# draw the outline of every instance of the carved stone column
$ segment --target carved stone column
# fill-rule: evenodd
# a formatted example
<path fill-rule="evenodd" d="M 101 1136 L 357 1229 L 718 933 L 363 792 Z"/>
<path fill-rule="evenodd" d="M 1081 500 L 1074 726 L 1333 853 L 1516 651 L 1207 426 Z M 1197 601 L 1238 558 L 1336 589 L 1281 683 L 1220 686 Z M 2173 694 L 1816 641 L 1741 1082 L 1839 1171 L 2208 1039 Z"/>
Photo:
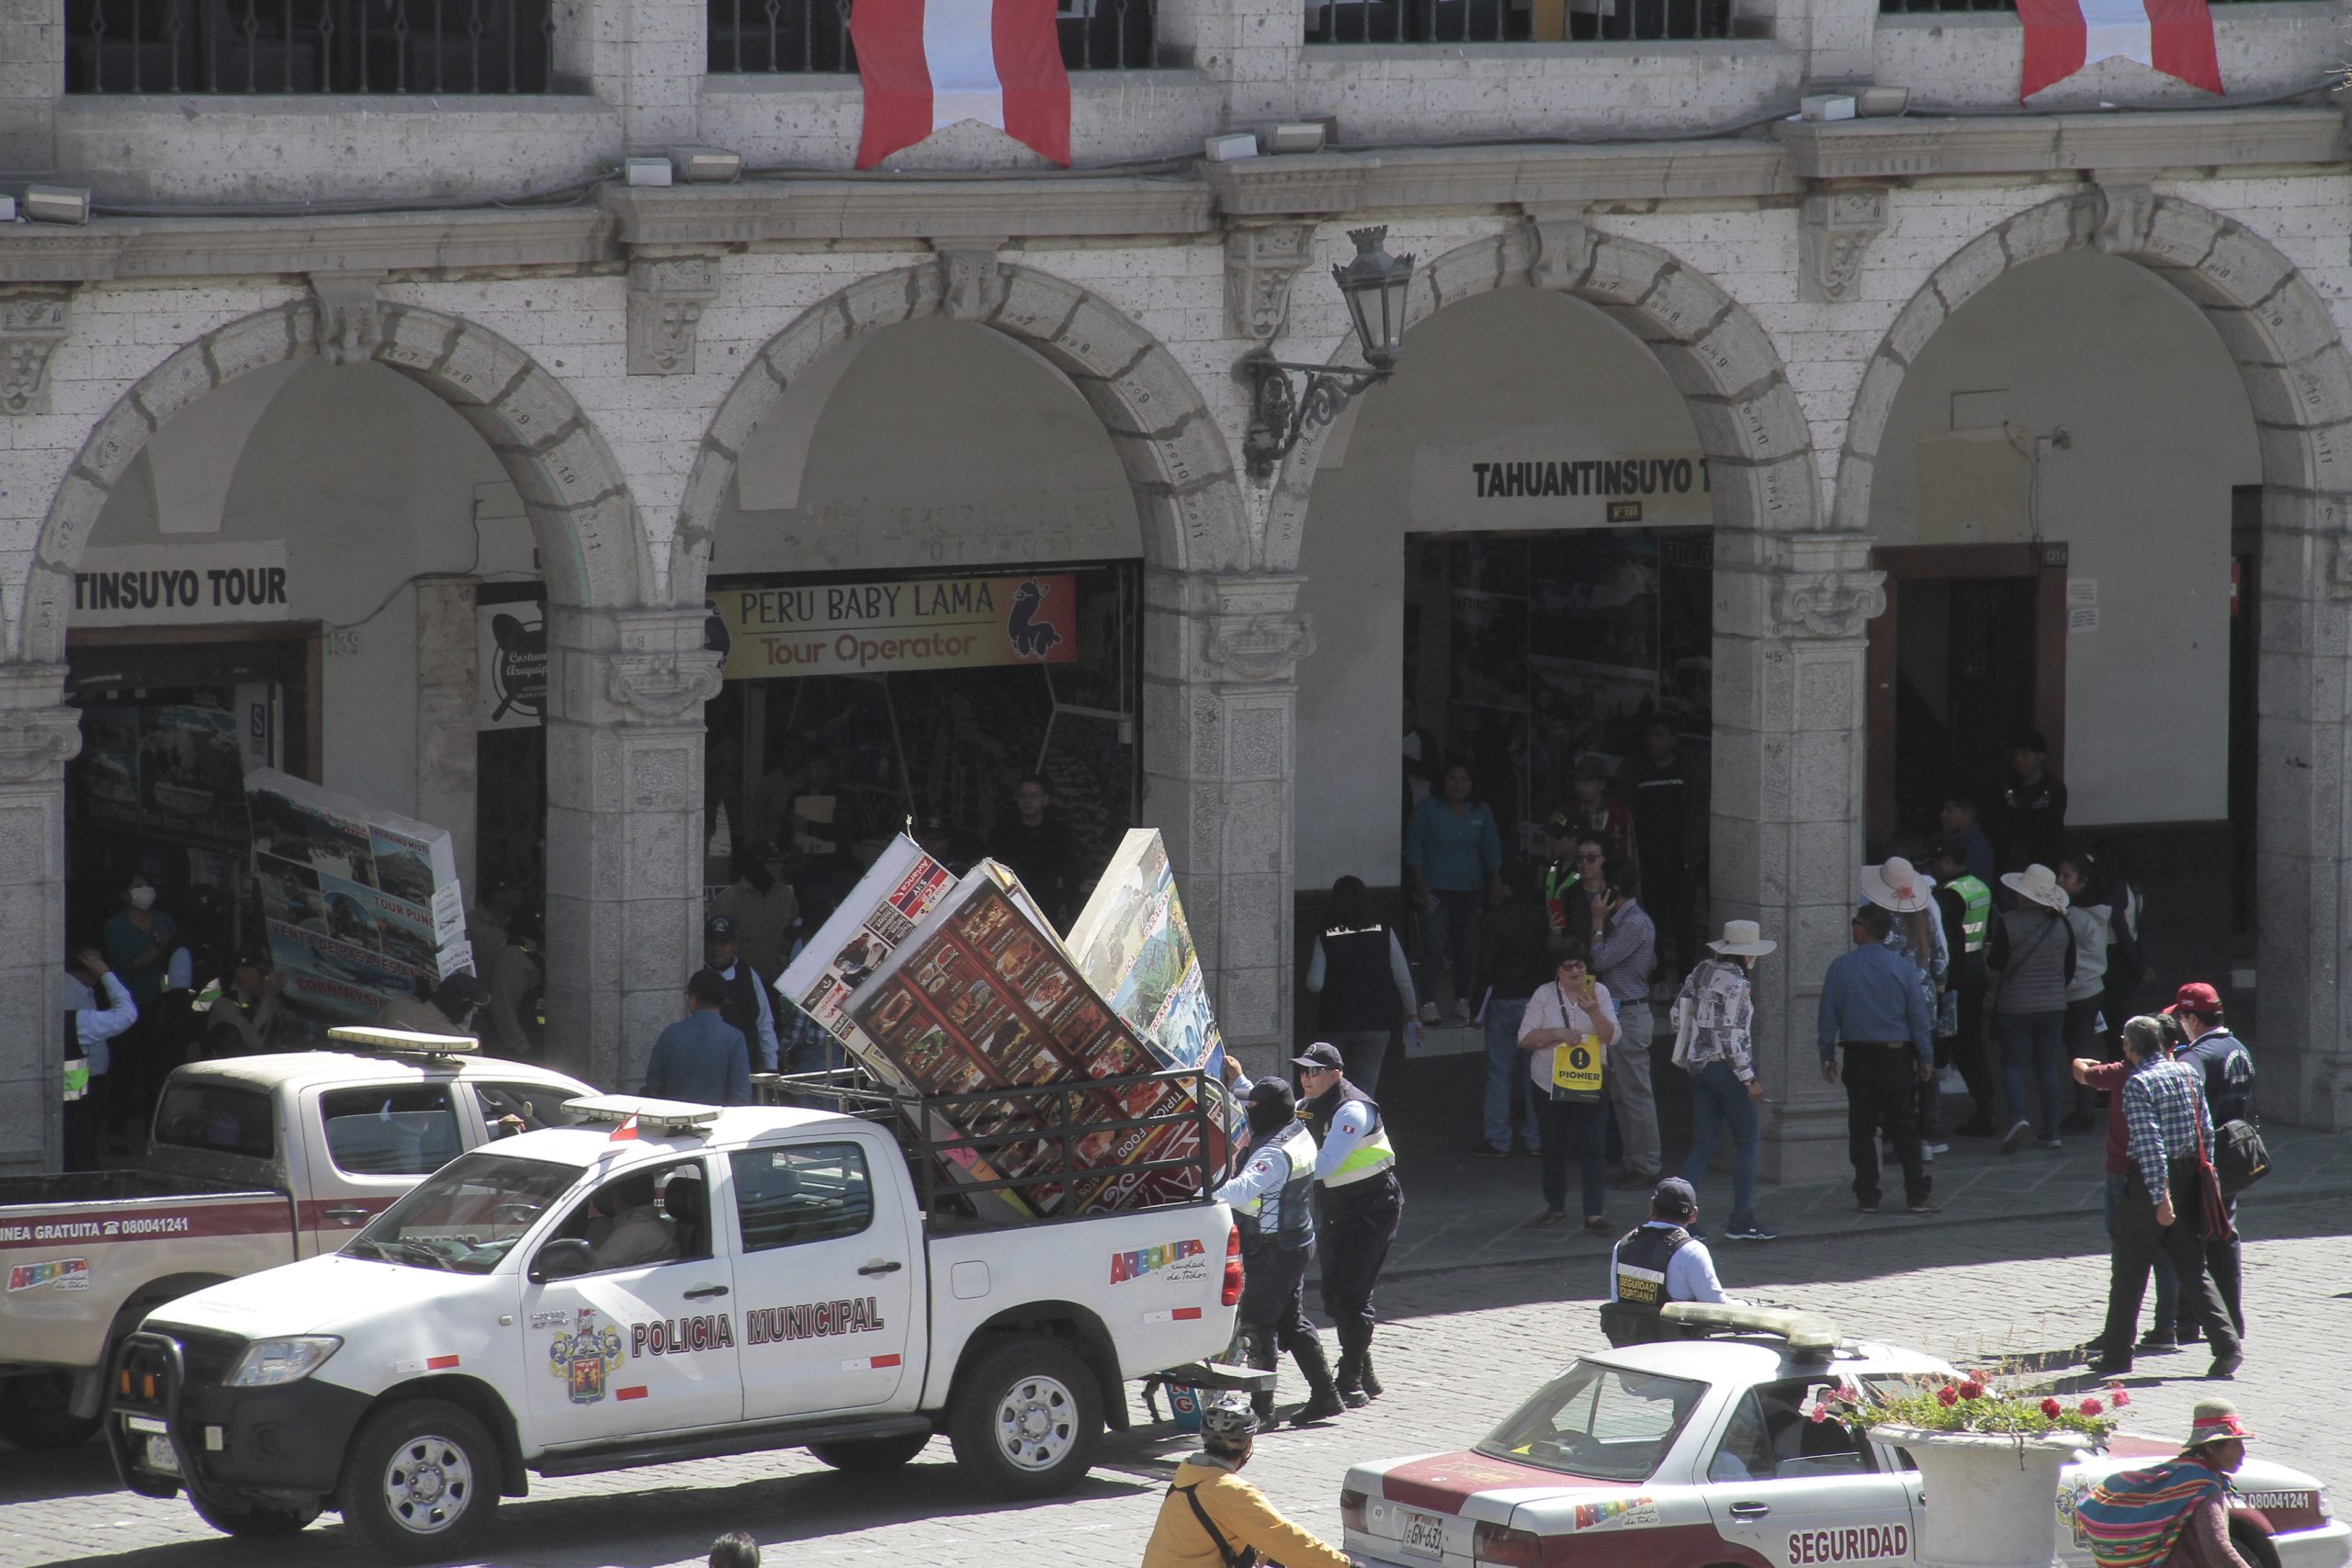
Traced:
<path fill-rule="evenodd" d="M 696 610 L 595 611 L 549 604 L 547 618 L 548 647 L 547 909 L 550 1056 L 567 1069 L 616 1090 L 639 1084 L 655 1035 L 680 1015 L 684 982 L 700 961 L 699 919 L 703 847 L 704 704 L 720 689 L 719 655 L 705 649 L 705 615 Z"/>
<path fill-rule="evenodd" d="M 55 1171 L 62 1160 L 59 1021 L 64 950 L 64 879 L 63 779 L 65 763 L 80 750 L 79 713 L 61 702 L 65 671 L 60 666 L 0 666 L 0 931 L 7 938 L 0 946 L 0 1100 L 16 1112 L 0 1118 L 0 1172 Z"/>
<path fill-rule="evenodd" d="M 1887 226 L 1887 197 L 1884 188 L 1872 186 L 1840 186 L 1814 190 L 1803 199 L 1800 226 L 1800 299 L 1810 304 L 1840 303 L 1853 299 L 1867 248 Z"/>
<path fill-rule="evenodd" d="M 1845 1163 L 1843 1093 L 1820 1077 L 1815 1018 L 1826 964 L 1847 948 L 1863 845 L 1865 735 L 1865 624 L 1884 608 L 1883 574 L 1869 569 L 1870 540 L 1860 535 L 1778 535 L 1718 528 L 1715 533 L 1712 889 L 1713 919 L 1756 919 L 1781 949 L 1758 964 L 1756 1027 L 1758 1066 L 1768 1091 L 1762 1171 L 1771 1180 L 1806 1179 L 1835 1174 Z"/>
<path fill-rule="evenodd" d="M 695 372 L 696 333 L 703 310 L 718 298 L 722 274 L 722 258 L 711 254 L 639 254 L 630 261 L 627 288 L 627 373 L 630 375 L 682 375 Z"/>
<path fill-rule="evenodd" d="M 1224 1035 L 1253 1073 L 1272 1070 L 1290 1042 L 1296 661 L 1313 650 L 1312 628 L 1295 606 L 1302 578 L 1291 575 L 1215 576 L 1154 570 L 1147 580 L 1144 716 L 1145 819 L 1166 838 Z"/>
<path fill-rule="evenodd" d="M 50 411 L 50 364 L 57 347 L 70 333 L 71 288 L 43 286 L 0 290 L 0 415 L 47 414 Z"/>

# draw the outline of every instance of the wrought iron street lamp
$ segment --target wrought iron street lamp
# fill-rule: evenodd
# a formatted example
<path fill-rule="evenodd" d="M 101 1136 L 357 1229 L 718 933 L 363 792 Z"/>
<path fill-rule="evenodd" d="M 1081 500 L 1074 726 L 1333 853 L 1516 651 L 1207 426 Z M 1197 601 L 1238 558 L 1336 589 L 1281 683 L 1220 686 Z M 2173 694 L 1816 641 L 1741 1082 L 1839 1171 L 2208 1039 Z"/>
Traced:
<path fill-rule="evenodd" d="M 1250 389 L 1251 410 L 1244 443 L 1244 457 L 1251 476 L 1263 480 L 1295 446 L 1306 427 L 1330 424 L 1352 397 L 1391 374 L 1402 352 L 1407 297 L 1415 257 L 1391 255 L 1385 249 L 1385 226 L 1350 231 L 1358 253 L 1346 265 L 1333 268 L 1333 277 L 1348 307 L 1367 368 L 1292 364 L 1276 360 L 1270 350 L 1261 348 L 1244 357 L 1237 368 Z M 1295 393 L 1289 378 L 1295 373 L 1304 378 L 1303 386 Z"/>

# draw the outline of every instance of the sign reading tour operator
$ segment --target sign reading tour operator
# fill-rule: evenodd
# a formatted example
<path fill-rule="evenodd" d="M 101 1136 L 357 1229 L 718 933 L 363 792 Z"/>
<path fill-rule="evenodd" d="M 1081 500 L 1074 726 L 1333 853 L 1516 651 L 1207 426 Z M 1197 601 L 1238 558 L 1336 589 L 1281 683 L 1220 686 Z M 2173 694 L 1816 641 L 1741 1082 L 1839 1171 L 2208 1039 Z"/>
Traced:
<path fill-rule="evenodd" d="M 731 640 L 723 673 L 729 680 L 943 670 L 1074 661 L 1077 656 L 1076 579 L 1073 574 L 1037 573 L 855 583 L 730 587 L 712 593 Z"/>

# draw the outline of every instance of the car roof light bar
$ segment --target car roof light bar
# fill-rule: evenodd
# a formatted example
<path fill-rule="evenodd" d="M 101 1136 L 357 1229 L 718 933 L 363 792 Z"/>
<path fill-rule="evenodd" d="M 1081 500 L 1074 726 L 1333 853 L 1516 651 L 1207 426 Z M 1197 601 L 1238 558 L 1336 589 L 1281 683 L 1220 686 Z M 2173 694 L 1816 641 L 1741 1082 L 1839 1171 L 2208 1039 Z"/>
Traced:
<path fill-rule="evenodd" d="M 1823 1314 L 1791 1310 L 1694 1303 L 1670 1303 L 1660 1308 L 1660 1318 L 1693 1330 L 1743 1333 L 1782 1339 L 1792 1354 L 1826 1358 L 1833 1353 L 1840 1341 L 1835 1322 Z"/>
<path fill-rule="evenodd" d="M 640 1126 L 671 1132 L 707 1132 L 718 1118 L 722 1109 L 717 1106 L 627 1095 L 599 1095 L 574 1098 L 565 1101 L 565 1107 L 584 1122 L 617 1124 L 635 1115 Z"/>
<path fill-rule="evenodd" d="M 480 1043 L 472 1036 L 435 1034 L 412 1031 L 360 1026 L 337 1026 L 327 1030 L 328 1040 L 368 1054 L 440 1057 L 480 1055 Z"/>

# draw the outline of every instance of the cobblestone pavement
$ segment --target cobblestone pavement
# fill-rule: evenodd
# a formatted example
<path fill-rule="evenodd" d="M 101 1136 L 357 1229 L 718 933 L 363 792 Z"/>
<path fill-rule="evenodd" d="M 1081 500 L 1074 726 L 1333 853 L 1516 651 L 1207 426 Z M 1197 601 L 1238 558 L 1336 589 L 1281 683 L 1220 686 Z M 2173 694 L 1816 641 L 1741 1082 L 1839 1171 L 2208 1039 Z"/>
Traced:
<path fill-rule="evenodd" d="M 715 1534 L 746 1529 L 767 1547 L 770 1562 L 981 1565 L 1124 1564 L 1137 1562 L 1182 1439 L 1144 1428 L 1107 1440 L 1097 1473 L 1072 1497 L 1010 1508 L 979 1501 L 961 1484 L 942 1440 L 899 1474 L 878 1479 L 840 1476 L 802 1454 L 761 1455 L 543 1483 L 501 1509 L 485 1562 L 526 1568 L 664 1568 L 700 1563 Z M 1390 1393 L 1377 1405 L 1319 1429 L 1267 1437 L 1250 1472 L 1287 1509 L 1327 1537 L 1337 1535 L 1337 1485 L 1351 1461 L 1472 1442 L 1553 1367 L 1598 1342 L 1592 1308 L 1602 1260 L 1582 1252 L 1544 1260 L 1417 1275 L 1386 1287 L 1379 1362 Z M 2105 1245 L 2098 1214 L 2071 1212 L 2007 1224 L 1905 1225 L 1719 1248 L 1721 1272 L 1736 1294 L 1833 1313 L 1849 1331 L 1962 1358 L 2045 1351 L 2078 1343 L 2095 1331 L 2104 1298 Z M 2352 1481 L 2352 1426 L 2340 1412 L 2352 1360 L 2342 1328 L 2352 1269 L 2341 1201 L 2288 1195 L 2245 1205 L 2248 1362 L 2229 1392 L 2265 1437 L 2263 1447 L 2338 1485 Z M 370 1562 L 331 1516 L 294 1540 L 255 1546 L 212 1534 L 182 1502 L 152 1502 L 119 1491 L 96 1445 L 57 1455 L 0 1454 L 0 1568 L 104 1562 L 111 1568 L 233 1568 Z M 2196 1381 L 2205 1358 L 2188 1353 L 2141 1361 L 2132 1427 L 2168 1437 L 2185 1430 L 2189 1405 L 2218 1386 Z"/>

